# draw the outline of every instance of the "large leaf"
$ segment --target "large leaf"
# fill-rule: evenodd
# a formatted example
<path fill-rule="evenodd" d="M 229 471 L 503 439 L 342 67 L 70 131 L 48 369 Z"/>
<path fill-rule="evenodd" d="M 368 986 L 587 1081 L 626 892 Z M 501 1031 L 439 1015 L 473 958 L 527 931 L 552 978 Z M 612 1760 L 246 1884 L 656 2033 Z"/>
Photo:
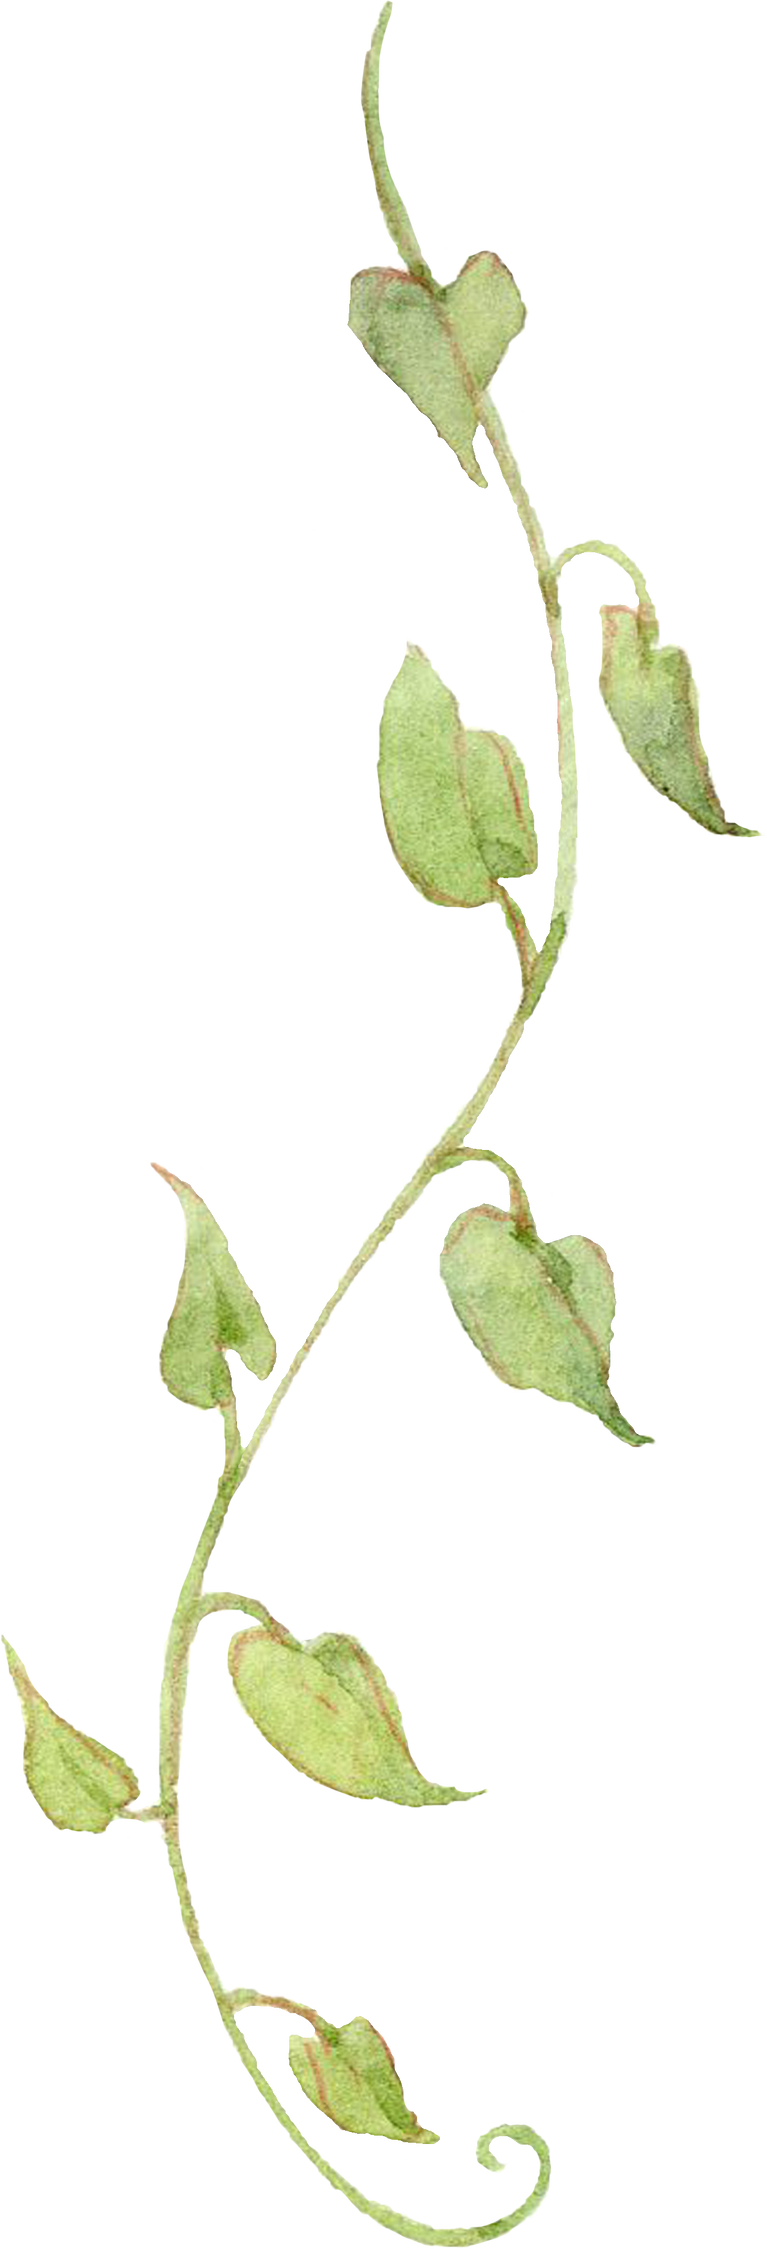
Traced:
<path fill-rule="evenodd" d="M 434 2143 L 439 2136 L 419 2126 L 416 2116 L 408 2110 L 392 2055 L 382 2037 L 365 2018 L 357 2018 L 338 2029 L 326 2023 L 313 2037 L 292 2034 L 289 2041 L 290 2066 L 307 2097 L 342 2129 L 356 2133 L 366 2133 L 412 2143 Z"/>
<path fill-rule="evenodd" d="M 699 730 L 697 695 L 688 658 L 680 648 L 652 646 L 659 627 L 633 609 L 617 605 L 602 607 L 603 657 L 599 688 L 628 751 L 652 785 L 686 811 L 692 819 L 717 834 L 746 835 L 753 832 L 727 821 L 714 787 Z"/>
<path fill-rule="evenodd" d="M 122 1759 L 98 1742 L 78 1732 L 54 1712 L 33 1685 L 16 1652 L 4 1641 L 9 1667 L 22 1704 L 25 1723 L 24 1769 L 28 1785 L 45 1815 L 60 1829 L 100 1833 L 140 1793 L 137 1778 Z"/>
<path fill-rule="evenodd" d="M 538 847 L 523 765 L 513 746 L 504 736 L 495 733 L 467 731 L 466 736 L 465 780 L 472 828 L 488 873 L 496 879 L 532 873 L 537 867 Z"/>
<path fill-rule="evenodd" d="M 161 1373 L 168 1387 L 179 1399 L 204 1409 L 224 1405 L 232 1395 L 231 1376 L 223 1354 L 228 1348 L 236 1351 L 249 1371 L 264 1380 L 273 1368 L 276 1346 L 257 1303 L 230 1254 L 224 1234 L 199 1196 L 183 1181 L 157 1164 L 154 1168 L 170 1183 L 182 1204 L 186 1225 L 186 1254 L 180 1285 L 161 1351 Z"/>
<path fill-rule="evenodd" d="M 411 647 L 385 699 L 380 733 L 379 782 L 387 833 L 398 861 L 414 885 L 431 903 L 471 908 L 496 898 L 497 877 L 531 872 L 537 862 L 537 844 L 522 763 L 504 736 L 487 732 L 464 732 L 456 701 L 420 649 Z"/>
<path fill-rule="evenodd" d="M 328 1787 L 359 1798 L 380 1798 L 413 1807 L 468 1800 L 467 1793 L 430 1784 L 417 1769 L 410 1753 L 398 1704 L 382 1672 L 358 1641 L 346 1635 L 326 1634 L 304 1646 L 261 1626 L 235 1635 L 229 1648 L 229 1668 L 241 1703 L 266 1740 L 302 1773 Z"/>
<path fill-rule="evenodd" d="M 455 699 L 419 648 L 410 648 L 385 700 L 380 733 L 379 780 L 385 822 L 393 850 L 409 879 L 431 902 L 469 907 L 483 904 L 492 898 L 492 882 L 476 841 L 470 817 L 465 778 L 466 740 Z"/>
<path fill-rule="evenodd" d="M 448 1232 L 440 1267 L 454 1307 L 472 1341 L 500 1379 L 517 1388 L 536 1388 L 558 1400 L 571 1402 L 597 1415 L 611 1432 L 634 1447 L 652 1440 L 638 1435 L 622 1416 L 608 1386 L 611 1335 L 615 1306 L 613 1276 L 602 1249 L 583 1237 L 568 1237 L 550 1245 L 540 1242 L 534 1228 L 519 1230 L 502 1210 L 483 1205 L 460 1216 Z"/>
<path fill-rule="evenodd" d="M 349 325 L 374 361 L 433 423 L 440 436 L 451 446 L 470 479 L 482 487 L 487 484 L 472 447 L 477 424 L 476 393 L 487 387 L 507 347 L 524 323 L 525 311 L 511 273 L 493 253 L 481 253 L 471 258 L 451 285 L 437 292 L 413 275 L 386 268 L 367 269 L 354 277 L 351 286 Z"/>

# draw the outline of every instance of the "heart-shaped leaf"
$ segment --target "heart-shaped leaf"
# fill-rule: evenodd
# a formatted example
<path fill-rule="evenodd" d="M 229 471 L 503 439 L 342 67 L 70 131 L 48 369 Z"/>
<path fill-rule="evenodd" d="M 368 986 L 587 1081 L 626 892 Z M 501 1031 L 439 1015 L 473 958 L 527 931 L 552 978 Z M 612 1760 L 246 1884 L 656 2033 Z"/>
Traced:
<path fill-rule="evenodd" d="M 537 837 L 530 807 L 524 768 L 513 746 L 504 736 L 495 733 L 466 731 L 465 781 L 472 827 L 487 872 L 495 878 L 518 876 L 534 872 L 538 861 Z"/>
<path fill-rule="evenodd" d="M 327 1634 L 303 1646 L 282 1633 L 259 1627 L 235 1635 L 229 1647 L 229 1668 L 241 1703 L 266 1740 L 302 1773 L 328 1787 L 363 1799 L 379 1798 L 413 1807 L 468 1800 L 469 1793 L 430 1784 L 419 1772 L 411 1756 L 397 1702 L 380 1669 L 357 1640 L 345 1635 Z"/>
<path fill-rule="evenodd" d="M 365 2018 L 357 2018 L 337 2029 L 327 2023 L 312 2037 L 292 2034 L 289 2041 L 290 2066 L 308 2099 L 343 2130 L 384 2136 L 399 2141 L 422 2144 L 434 2143 L 439 2136 L 420 2127 L 414 2114 L 407 2109 L 392 2055 L 381 2036 Z"/>
<path fill-rule="evenodd" d="M 186 1226 L 186 1256 L 179 1289 L 162 1347 L 160 1365 L 164 1381 L 175 1396 L 202 1409 L 225 1405 L 232 1394 L 231 1376 L 223 1354 L 228 1348 L 236 1351 L 248 1370 L 265 1380 L 274 1365 L 276 1346 L 256 1301 L 229 1252 L 226 1238 L 195 1190 L 157 1164 L 153 1166 L 173 1188 L 182 1205 Z"/>
<path fill-rule="evenodd" d="M 137 1778 L 123 1760 L 99 1743 L 75 1730 L 52 1710 L 33 1685 L 16 1652 L 4 1641 L 9 1667 L 22 1704 L 25 1723 L 24 1771 L 31 1791 L 44 1813 L 60 1829 L 100 1833 L 140 1793 Z"/>
<path fill-rule="evenodd" d="M 686 811 L 697 822 L 717 834 L 748 835 L 753 832 L 727 821 L 714 787 L 699 731 L 697 695 L 687 655 L 680 648 L 652 646 L 658 631 L 657 623 L 637 610 L 617 605 L 602 607 L 603 657 L 599 688 L 628 751 L 652 785 Z"/>
<path fill-rule="evenodd" d="M 452 448 L 470 479 L 483 488 L 487 483 L 474 454 L 473 441 L 477 425 L 476 393 L 487 387 L 510 342 L 524 326 L 525 310 L 511 273 L 493 253 L 480 253 L 469 260 L 452 284 L 436 292 L 425 281 L 398 270 L 373 268 L 360 273 L 352 280 L 349 325 L 372 358 L 432 422 L 439 434 Z"/>
<path fill-rule="evenodd" d="M 602 1249 L 583 1237 L 569 1237 L 550 1245 L 540 1241 L 533 1227 L 519 1230 L 507 1214 L 492 1206 L 480 1206 L 460 1216 L 451 1227 L 442 1252 L 441 1269 L 454 1308 L 474 1344 L 500 1379 L 517 1388 L 536 1388 L 558 1400 L 571 1402 L 597 1415 L 611 1432 L 634 1447 L 652 1441 L 637 1434 L 622 1416 L 608 1387 L 610 1349 L 615 1303 L 613 1276 Z"/>

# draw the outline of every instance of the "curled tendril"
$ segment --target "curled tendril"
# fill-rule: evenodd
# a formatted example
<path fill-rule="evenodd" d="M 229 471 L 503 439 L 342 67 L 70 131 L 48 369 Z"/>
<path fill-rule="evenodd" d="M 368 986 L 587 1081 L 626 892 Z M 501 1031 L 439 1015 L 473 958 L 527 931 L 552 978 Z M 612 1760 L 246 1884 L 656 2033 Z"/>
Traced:
<path fill-rule="evenodd" d="M 382 2202 L 372 2202 L 314 2147 L 275 2097 L 253 2060 L 244 2026 L 236 2018 L 236 2011 L 244 2006 L 285 2006 L 292 2015 L 313 2016 L 313 2011 L 253 1990 L 225 1990 L 219 1980 L 199 1923 L 179 1842 L 166 1830 L 166 1861 L 172 1874 L 174 1903 L 219 2018 L 259 2100 L 299 2151 L 353 2211 L 357 2211 L 405 2242 L 424 2242 L 428 2249 L 470 2249 L 476 2243 L 502 2239 L 537 2209 L 551 2180 L 551 2150 L 530 2125 L 494 2124 L 475 2139 L 475 2165 L 486 2173 L 493 2173 L 510 2154 L 522 2161 L 535 2161 L 535 2180 L 522 2202 L 498 2218 L 483 2218 L 476 2227 L 432 2227 Z"/>
<path fill-rule="evenodd" d="M 513 2212 L 475 2227 L 435 2228 L 369 2199 L 329 2163 L 305 2138 L 259 2069 L 256 2058 L 238 2026 L 230 1999 L 239 2000 L 239 1994 L 222 1995 L 218 2000 L 223 2021 L 246 2069 L 274 2114 L 295 2144 L 330 2185 L 342 2192 L 360 2213 L 368 2216 L 384 2228 L 407 2239 L 426 2245 L 426 2249 L 473 2249 L 473 2245 L 493 2241 L 517 2227 L 536 2210 L 546 2194 L 550 2181 L 550 2157 L 547 2145 L 530 2127 L 501 2124 L 480 2137 L 477 2146 L 477 2159 L 486 2169 L 499 2170 L 504 2166 L 491 2152 L 491 2142 L 501 2135 L 534 2148 L 539 2162 L 538 2176 L 531 2193 Z"/>

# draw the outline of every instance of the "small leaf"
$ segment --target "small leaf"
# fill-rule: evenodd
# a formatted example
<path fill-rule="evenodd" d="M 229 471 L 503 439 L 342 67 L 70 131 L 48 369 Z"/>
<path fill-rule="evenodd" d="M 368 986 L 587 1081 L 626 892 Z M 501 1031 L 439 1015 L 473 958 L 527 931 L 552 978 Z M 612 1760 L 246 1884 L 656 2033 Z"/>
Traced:
<path fill-rule="evenodd" d="M 302 1773 L 325 1786 L 364 1799 L 379 1798 L 413 1807 L 469 1800 L 467 1793 L 427 1783 L 412 1760 L 397 1702 L 381 1671 L 357 1640 L 345 1635 L 327 1634 L 304 1645 L 260 1627 L 235 1635 L 229 1647 L 229 1666 L 238 1697 L 265 1739 Z"/>
<path fill-rule="evenodd" d="M 444 685 L 421 650 L 410 648 L 385 700 L 380 735 L 379 780 L 384 818 L 392 847 L 405 873 L 425 897 L 438 904 L 472 907 L 492 899 L 492 884 L 471 825 L 465 779 L 466 739 L 454 697 Z"/>
<path fill-rule="evenodd" d="M 195 1190 L 158 1165 L 153 1166 L 173 1188 L 182 1204 L 186 1225 L 186 1255 L 181 1281 L 162 1347 L 160 1365 L 164 1381 L 175 1397 L 204 1409 L 226 1404 L 233 1392 L 224 1350 L 235 1349 L 248 1370 L 265 1380 L 274 1365 L 276 1346 L 256 1301 L 229 1252 L 226 1238 Z"/>
<path fill-rule="evenodd" d="M 571 1402 L 597 1415 L 611 1432 L 634 1447 L 652 1441 L 637 1434 L 623 1418 L 608 1388 L 610 1349 L 615 1303 L 613 1276 L 602 1249 L 583 1237 L 569 1237 L 552 1244 L 541 1243 L 534 1228 L 519 1230 L 503 1211 L 484 1205 L 461 1215 L 450 1229 L 442 1252 L 441 1271 L 455 1310 L 470 1337 L 498 1377 L 515 1388 L 537 1388 L 557 1400 Z"/>
<path fill-rule="evenodd" d="M 60 1829 L 100 1833 L 139 1794 L 139 1783 L 124 1761 L 98 1742 L 76 1731 L 53 1711 L 32 1684 L 16 1652 L 4 1641 L 9 1667 L 21 1701 L 25 1720 L 24 1772 L 31 1791 L 44 1813 Z"/>
<path fill-rule="evenodd" d="M 657 623 L 640 612 L 618 605 L 603 607 L 603 659 L 599 688 L 629 753 L 654 787 L 681 807 L 695 821 L 717 834 L 746 835 L 754 832 L 727 822 L 714 787 L 699 731 L 697 695 L 687 655 L 676 647 L 655 648 L 652 644 L 658 633 Z"/>
<path fill-rule="evenodd" d="M 500 734 L 468 731 L 466 735 L 465 779 L 472 826 L 486 869 L 494 879 L 523 875 L 536 870 L 538 858 L 537 838 L 530 808 L 524 768 L 511 743 Z"/>
<path fill-rule="evenodd" d="M 479 390 L 485 390 L 493 378 L 510 343 L 521 331 L 526 317 L 525 309 L 512 274 L 494 253 L 483 252 L 470 257 L 444 295 L 445 308 L 461 352 L 473 381 Z"/>
<path fill-rule="evenodd" d="M 525 312 L 511 273 L 493 253 L 482 253 L 470 259 L 447 290 L 433 291 L 423 279 L 392 269 L 366 269 L 352 280 L 349 325 L 374 361 L 433 423 L 441 437 L 450 445 L 470 479 L 483 488 L 487 484 L 472 447 L 477 424 L 476 392 L 486 388 L 508 345 L 524 324 Z"/>
<path fill-rule="evenodd" d="M 327 2023 L 312 2037 L 292 2034 L 289 2041 L 290 2066 L 308 2099 L 343 2130 L 384 2136 L 399 2141 L 422 2144 L 435 2143 L 439 2136 L 420 2127 L 414 2114 L 406 2108 L 402 2087 L 390 2050 L 374 2027 L 364 2018 L 357 2018 L 337 2029 Z"/>

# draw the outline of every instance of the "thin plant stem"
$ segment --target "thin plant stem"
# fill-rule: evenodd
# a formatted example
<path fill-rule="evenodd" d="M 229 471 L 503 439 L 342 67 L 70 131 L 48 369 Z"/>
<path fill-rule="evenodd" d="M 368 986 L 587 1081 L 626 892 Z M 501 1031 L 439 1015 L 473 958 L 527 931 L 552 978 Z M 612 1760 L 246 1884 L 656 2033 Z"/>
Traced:
<path fill-rule="evenodd" d="M 501 2218 L 489 2218 L 477 2227 L 426 2227 L 386 2204 L 372 2202 L 314 2147 L 275 2096 L 256 2065 L 235 2010 L 244 1995 L 228 1993 L 218 1977 L 205 1942 L 173 1822 L 166 1822 L 166 1848 L 180 1926 L 189 1940 L 197 1967 L 241 2063 L 255 2095 L 300 2151 L 345 2203 L 407 2242 L 424 2242 L 428 2249 L 471 2249 L 475 2243 L 495 2240 L 521 2223 L 541 2203 L 552 2175 L 548 2143 L 526 2125 L 503 2125 L 506 2136 L 539 2159 L 533 2186 L 516 2211 L 505 2211 Z"/>
<path fill-rule="evenodd" d="M 495 880 L 493 884 L 494 892 L 503 911 L 510 932 L 516 947 L 521 971 L 523 990 L 527 988 L 536 958 L 536 949 L 524 916 L 516 901 L 511 899 L 500 881 Z"/>
<path fill-rule="evenodd" d="M 235 1596 L 203 1596 L 203 1579 L 229 1506 L 292 1383 L 339 1303 L 370 1259 L 440 1171 L 466 1159 L 499 1162 L 524 1223 L 533 1224 L 513 1168 L 486 1151 L 464 1149 L 463 1144 L 492 1095 L 552 973 L 569 921 L 574 893 L 577 822 L 577 786 L 572 709 L 563 632 L 549 553 L 501 420 L 488 393 L 477 391 L 466 375 L 476 415 L 486 433 L 525 532 L 543 596 L 550 638 L 557 700 L 561 814 L 553 908 L 549 932 L 540 953 L 534 956 L 519 1005 L 479 1086 L 361 1246 L 278 1385 L 247 1446 L 241 1447 L 234 1400 L 222 1407 L 226 1442 L 224 1471 L 180 1595 L 169 1634 L 161 1701 L 160 1748 L 160 1794 L 164 1835 L 186 1932 L 216 2000 L 223 2024 L 254 2084 L 290 2137 L 323 2176 L 359 2210 L 389 2230 L 437 2249 L 463 2249 L 494 2240 L 516 2227 L 537 2208 L 548 2188 L 550 2166 L 547 2145 L 527 2126 L 503 2126 L 479 2140 L 478 2159 L 494 2168 L 489 2142 L 500 2133 L 536 2149 L 540 2168 L 534 2189 L 520 2208 L 484 2226 L 436 2229 L 368 2199 L 309 2144 L 262 2074 L 236 2019 L 236 2004 L 288 2004 L 226 1991 L 201 1937 L 180 1846 L 178 1795 L 182 1726 L 190 1649 L 201 1617 L 239 1604 L 262 1620 L 269 1615 L 259 1603 L 238 1604 Z M 372 166 L 383 214 L 401 252 L 421 283 L 440 297 L 388 168 L 378 110 L 378 82 L 381 47 L 391 8 L 388 0 L 376 28 L 363 83 L 363 103 Z"/>
<path fill-rule="evenodd" d="M 549 578 L 556 583 L 567 563 L 583 554 L 595 554 L 612 561 L 631 578 L 638 596 L 639 605 L 649 618 L 656 616 L 644 576 L 638 567 L 624 551 L 616 545 L 598 540 L 587 540 L 568 547 L 560 553 L 550 565 Z"/>
<path fill-rule="evenodd" d="M 388 166 L 379 113 L 379 79 L 381 50 L 386 29 L 391 13 L 391 0 L 387 0 L 377 23 L 366 60 L 363 78 L 362 103 L 370 161 L 380 206 L 389 232 L 405 264 L 413 275 L 430 287 L 437 287 L 421 250 L 408 214 L 396 187 Z"/>

